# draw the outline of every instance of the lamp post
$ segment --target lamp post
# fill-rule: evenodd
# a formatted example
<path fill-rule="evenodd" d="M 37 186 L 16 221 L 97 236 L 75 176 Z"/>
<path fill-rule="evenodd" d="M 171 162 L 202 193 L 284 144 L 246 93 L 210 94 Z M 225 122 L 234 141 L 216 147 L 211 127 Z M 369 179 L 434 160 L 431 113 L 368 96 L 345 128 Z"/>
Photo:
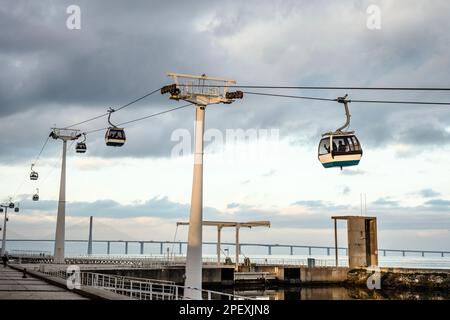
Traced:
<path fill-rule="evenodd" d="M 19 207 L 17 206 L 12 202 L 8 203 L 10 204 L 4 205 L 6 204 L 1 204 L 0 207 L 0 212 L 3 212 L 4 210 L 4 220 L 3 229 L 2 246 L 0 254 L 3 257 L 6 251 L 6 234 L 8 218 L 7 212 L 8 208 L 10 209 L 14 209 L 15 213 L 19 212 Z"/>

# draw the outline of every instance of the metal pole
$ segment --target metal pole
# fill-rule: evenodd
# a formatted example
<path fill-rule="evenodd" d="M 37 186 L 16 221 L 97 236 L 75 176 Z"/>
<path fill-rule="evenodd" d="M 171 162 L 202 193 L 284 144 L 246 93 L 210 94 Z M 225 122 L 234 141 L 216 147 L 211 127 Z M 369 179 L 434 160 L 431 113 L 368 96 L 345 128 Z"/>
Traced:
<path fill-rule="evenodd" d="M 107 241 L 107 253 L 109 256 L 110 252 L 110 241 Z"/>
<path fill-rule="evenodd" d="M 60 184 L 60 190 L 58 208 L 56 228 L 55 238 L 54 259 L 54 263 L 64 263 L 64 253 L 65 231 L 65 208 L 66 182 L 66 163 L 67 141 L 63 139 L 63 149 L 62 162 Z"/>
<path fill-rule="evenodd" d="M 125 254 L 128 254 L 128 243 L 126 240 L 125 245 Z"/>
<path fill-rule="evenodd" d="M 217 265 L 220 265 L 221 261 L 221 231 L 222 227 L 221 226 L 217 226 L 217 249 L 216 247 L 217 255 Z"/>
<path fill-rule="evenodd" d="M 334 226 L 335 242 L 335 255 L 336 263 L 336 267 L 338 267 L 338 248 L 337 231 L 337 219 L 334 219 Z"/>
<path fill-rule="evenodd" d="M 202 278 L 202 212 L 203 166 L 203 142 L 204 130 L 205 106 L 196 105 L 196 111 L 195 134 L 195 144 L 194 167 L 193 182 L 189 223 L 188 242 L 186 264 L 185 297 L 189 299 L 201 300 Z M 195 288 L 200 290 L 194 290 L 189 288 Z"/>
<path fill-rule="evenodd" d="M 88 255 L 92 255 L 92 236 L 93 220 L 93 216 L 90 216 L 89 232 L 88 249 Z"/>
<path fill-rule="evenodd" d="M 6 235 L 7 217 L 7 206 L 4 207 L 5 211 L 4 218 L 3 232 L 2 245 L 1 251 L 1 255 L 2 257 L 5 253 L 6 247 Z"/>
<path fill-rule="evenodd" d="M 144 253 L 144 242 L 140 242 L 140 254 L 143 255 Z"/>
<path fill-rule="evenodd" d="M 236 250 L 235 248 L 236 256 L 235 267 L 236 271 L 238 271 L 239 263 L 240 246 L 239 243 L 239 229 L 240 229 L 237 225 L 236 228 Z"/>

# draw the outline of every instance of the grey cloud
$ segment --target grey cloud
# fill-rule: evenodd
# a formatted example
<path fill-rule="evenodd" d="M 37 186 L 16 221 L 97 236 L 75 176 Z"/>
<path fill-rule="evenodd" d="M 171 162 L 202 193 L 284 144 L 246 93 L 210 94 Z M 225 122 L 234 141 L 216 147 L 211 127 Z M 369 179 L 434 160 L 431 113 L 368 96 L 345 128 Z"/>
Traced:
<path fill-rule="evenodd" d="M 423 189 L 418 192 L 422 197 L 426 198 L 430 198 L 440 196 L 440 193 L 435 191 L 432 189 L 426 188 L 428 189 Z"/>
<path fill-rule="evenodd" d="M 424 203 L 425 206 L 429 206 L 437 210 L 449 210 L 450 208 L 450 202 L 449 200 L 439 199 L 432 199 L 434 200 L 429 200 Z"/>
<path fill-rule="evenodd" d="M 322 228 L 327 225 L 331 226 L 331 215 L 359 215 L 359 208 L 348 205 L 339 205 L 334 203 L 315 200 L 302 200 L 292 205 L 294 209 L 297 206 L 307 207 L 310 211 L 306 215 L 302 212 L 291 211 L 289 215 L 282 214 L 279 210 L 259 208 L 248 205 L 243 205 L 236 203 L 230 203 L 227 207 L 235 209 L 232 214 L 223 212 L 213 207 L 204 207 L 204 217 L 208 220 L 242 221 L 261 220 L 269 220 L 274 227 L 281 228 L 285 227 L 290 228 L 294 227 L 305 228 Z M 450 228 L 450 201 L 445 199 L 429 200 L 422 205 L 411 207 L 405 207 L 400 205 L 395 201 L 383 199 L 379 199 L 369 204 L 369 210 L 367 214 L 378 218 L 379 230 L 390 229 L 435 229 Z M 67 215 L 85 217 L 89 216 L 119 218 L 147 216 L 145 217 L 158 217 L 186 221 L 189 216 L 189 204 L 174 202 L 165 197 L 154 197 L 144 202 L 129 204 L 125 205 L 108 199 L 91 202 L 68 202 L 66 210 Z M 21 214 L 26 215 L 33 211 L 52 213 L 56 214 L 57 202 L 44 200 L 37 202 L 22 198 L 20 202 Z"/>
<path fill-rule="evenodd" d="M 35 2 L 5 1 L 0 10 L 0 30 L 11 30 L 15 32 L 0 32 L 0 117 L 3 123 L 11 120 L 16 124 L 0 142 L 2 150 L 14 146 L 14 151 L 0 157 L 1 162 L 30 158 L 38 152 L 38 146 L 53 123 L 63 126 L 102 113 L 110 106 L 117 107 L 153 89 L 170 82 L 164 72 L 175 71 L 222 76 L 237 79 L 241 84 L 372 85 L 400 85 L 433 86 L 448 82 L 448 48 L 449 4 L 445 1 L 437 1 L 425 8 L 419 3 L 414 4 L 395 3 L 383 16 L 388 22 L 379 33 L 365 29 L 365 5 L 360 2 L 328 4 L 293 1 L 279 3 L 275 1 L 220 2 L 202 1 L 189 2 L 181 1 L 135 1 L 132 6 L 122 1 L 97 2 L 77 1 L 82 11 L 82 30 L 72 31 L 65 29 L 66 8 L 72 1 L 47 1 Z M 344 120 L 342 106 L 332 103 L 264 98 L 246 95 L 244 100 L 225 107 L 210 108 L 207 113 L 207 127 L 215 127 L 222 131 L 228 128 L 280 128 L 281 138 L 290 137 L 294 143 L 317 144 L 322 132 L 334 129 Z M 351 103 L 352 129 L 356 130 L 364 148 L 381 148 L 391 143 L 402 143 L 423 148 L 449 143 L 449 134 L 445 129 L 450 119 L 450 111 L 437 108 Z M 109 157 L 142 156 L 168 157 L 170 150 L 170 134 L 173 128 L 192 128 L 193 113 L 187 116 L 181 111 L 173 118 L 166 116 L 137 125 L 138 129 L 130 129 L 130 138 L 122 152 L 102 147 L 102 134 L 90 137 L 92 155 Z M 175 104 L 158 94 L 114 116 L 117 121 L 132 119 Z M 390 93 L 349 91 L 350 98 L 448 100 L 445 94 Z M 233 39 L 246 33 L 250 37 L 258 37 L 260 47 L 240 54 L 234 52 Z M 345 93 L 340 91 L 314 92 L 304 90 L 301 94 L 334 98 Z M 273 25 L 272 34 L 265 37 L 251 32 L 265 25 Z M 104 120 L 82 126 L 81 130 L 96 129 L 106 125 Z M 292 24 L 288 34 L 278 19 Z M 350 21 L 339 16 L 339 11 L 349 12 Z M 395 13 L 401 11 L 406 18 L 397 21 Z M 355 21 L 361 22 L 361 28 L 355 27 Z M 419 21 L 414 18 L 419 14 L 424 18 Z M 203 31 L 197 25 L 205 22 Z M 71 110 L 65 113 L 54 111 Z"/>
<path fill-rule="evenodd" d="M 399 202 L 394 200 L 390 200 L 387 198 L 380 198 L 378 199 L 372 203 L 374 205 L 384 207 L 386 206 L 391 207 L 397 207 L 399 204 Z"/>
<path fill-rule="evenodd" d="M 234 209 L 239 207 L 241 205 L 238 203 L 229 203 L 228 205 L 227 203 L 227 208 L 230 209 Z"/>
<path fill-rule="evenodd" d="M 262 175 L 264 177 L 269 177 L 275 174 L 276 172 L 276 170 L 272 169 L 271 170 L 267 172 Z"/>
<path fill-rule="evenodd" d="M 342 190 L 342 194 L 347 195 L 349 194 L 351 190 L 350 187 L 346 186 L 344 186 Z"/>

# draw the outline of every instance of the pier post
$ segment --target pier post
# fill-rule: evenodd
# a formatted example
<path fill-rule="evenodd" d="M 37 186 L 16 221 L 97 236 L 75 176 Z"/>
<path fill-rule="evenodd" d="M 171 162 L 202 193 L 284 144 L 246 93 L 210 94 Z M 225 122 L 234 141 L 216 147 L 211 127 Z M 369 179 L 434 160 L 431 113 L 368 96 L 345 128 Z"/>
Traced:
<path fill-rule="evenodd" d="M 293 246 L 291 246 L 290 249 L 290 255 L 293 255 Z"/>
<path fill-rule="evenodd" d="M 93 216 L 90 216 L 89 232 L 88 241 L 88 246 L 87 253 L 88 255 L 92 255 L 92 236 L 93 220 Z"/>
<path fill-rule="evenodd" d="M 337 229 L 337 219 L 334 219 L 334 227 L 335 243 L 335 259 L 336 267 L 338 267 L 338 246 Z"/>
<path fill-rule="evenodd" d="M 144 242 L 140 242 L 140 254 L 143 255 L 144 253 Z"/>
<path fill-rule="evenodd" d="M 383 250 L 383 255 L 386 256 L 386 250 Z"/>
<path fill-rule="evenodd" d="M 444 257 L 444 252 L 441 252 L 441 257 Z"/>
<path fill-rule="evenodd" d="M 310 257 L 311 255 L 312 248 L 310 247 L 308 247 L 308 253 Z"/>
<path fill-rule="evenodd" d="M 268 255 L 272 255 L 272 246 L 268 245 Z"/>
<path fill-rule="evenodd" d="M 425 255 L 425 253 L 426 252 L 422 251 L 422 257 L 426 256 Z"/>
<path fill-rule="evenodd" d="M 126 241 L 125 244 L 125 254 L 128 254 L 128 241 Z"/>
<path fill-rule="evenodd" d="M 331 255 L 330 254 L 330 249 L 328 246 L 327 251 L 327 256 Z"/>
<path fill-rule="evenodd" d="M 402 251 L 402 256 L 405 256 L 405 251 Z"/>
<path fill-rule="evenodd" d="M 107 253 L 109 256 L 110 252 L 110 241 L 107 241 Z"/>
<path fill-rule="evenodd" d="M 216 250 L 217 256 L 217 265 L 220 265 L 221 261 L 221 232 L 222 226 L 218 225 L 217 228 L 217 246 Z"/>
<path fill-rule="evenodd" d="M 240 245 L 239 242 L 239 226 L 236 226 L 236 244 L 235 242 L 236 247 L 235 250 L 236 254 L 235 269 L 238 270 L 239 264 Z"/>
<path fill-rule="evenodd" d="M 180 241 L 179 246 L 179 253 L 181 256 L 182 252 L 182 244 Z"/>

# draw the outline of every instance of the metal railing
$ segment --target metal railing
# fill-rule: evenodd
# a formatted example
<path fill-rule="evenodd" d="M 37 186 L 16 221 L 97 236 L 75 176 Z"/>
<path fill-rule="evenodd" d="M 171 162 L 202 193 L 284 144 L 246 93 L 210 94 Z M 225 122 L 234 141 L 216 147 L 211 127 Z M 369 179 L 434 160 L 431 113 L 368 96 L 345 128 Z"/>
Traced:
<path fill-rule="evenodd" d="M 144 300 L 187 300 L 183 295 L 185 287 L 177 285 L 174 282 L 161 280 L 128 277 L 80 271 L 78 274 L 74 274 L 75 279 L 78 279 L 80 285 L 101 289 L 116 293 L 131 299 Z M 191 288 L 193 290 L 200 291 L 203 299 L 210 300 L 250 300 L 252 298 L 210 290 Z M 39 272 L 49 276 L 67 279 L 69 275 L 65 270 L 55 270 L 57 271 Z"/>

